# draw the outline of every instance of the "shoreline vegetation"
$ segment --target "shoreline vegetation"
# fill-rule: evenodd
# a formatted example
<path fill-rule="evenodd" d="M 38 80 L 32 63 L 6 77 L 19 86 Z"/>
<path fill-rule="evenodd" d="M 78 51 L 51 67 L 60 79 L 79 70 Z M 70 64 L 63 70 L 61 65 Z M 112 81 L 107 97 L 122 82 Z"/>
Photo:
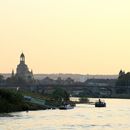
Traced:
<path fill-rule="evenodd" d="M 79 100 L 73 101 L 70 100 L 70 96 L 65 90 L 57 88 L 51 95 L 43 95 L 38 93 L 34 93 L 29 91 L 22 90 L 6 89 L 0 89 L 0 116 L 3 116 L 3 114 L 7 114 L 6 116 L 8 116 L 8 114 L 6 113 L 15 112 L 26 111 L 39 110 L 54 109 L 58 109 L 61 105 L 68 104 L 69 104 L 74 107 L 77 105 L 75 104 L 85 104 L 94 105 L 95 103 L 96 102 L 91 102 L 88 97 L 79 97 Z M 117 98 L 120 99 L 125 99 L 123 98 Z"/>
<path fill-rule="evenodd" d="M 29 105 L 29 104 L 24 101 L 23 98 L 22 94 L 21 93 L 17 93 L 17 91 L 12 90 L 0 89 L 0 113 L 6 113 L 13 112 L 22 111 L 26 111 L 28 109 Z"/>
<path fill-rule="evenodd" d="M 66 104 L 70 104 L 71 106 L 75 106 L 75 103 L 72 101 L 70 101 L 70 98 L 68 93 L 64 90 L 57 89 L 52 93 L 54 94 L 48 95 L 42 95 L 37 93 L 33 93 L 28 91 L 18 90 L 20 91 L 9 89 L 0 89 L 0 114 L 13 112 L 28 111 L 26 112 L 33 110 L 40 110 L 53 109 L 57 109 L 62 105 L 66 103 Z"/>

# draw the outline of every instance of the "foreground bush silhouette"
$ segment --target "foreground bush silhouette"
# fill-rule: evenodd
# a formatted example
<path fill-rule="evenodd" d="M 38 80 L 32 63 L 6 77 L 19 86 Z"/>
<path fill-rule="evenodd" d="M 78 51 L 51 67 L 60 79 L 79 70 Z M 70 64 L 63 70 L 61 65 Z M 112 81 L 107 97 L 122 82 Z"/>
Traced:
<path fill-rule="evenodd" d="M 23 99 L 23 96 L 19 93 L 17 91 L 2 89 L 0 89 L 0 113 L 4 113 L 17 111 L 21 111 L 28 110 L 28 104 L 25 103 Z"/>

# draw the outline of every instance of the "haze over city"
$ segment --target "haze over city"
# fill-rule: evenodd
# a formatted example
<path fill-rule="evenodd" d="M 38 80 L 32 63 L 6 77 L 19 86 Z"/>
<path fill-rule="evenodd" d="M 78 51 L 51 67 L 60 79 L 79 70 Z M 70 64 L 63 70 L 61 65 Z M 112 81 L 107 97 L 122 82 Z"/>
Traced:
<path fill-rule="evenodd" d="M 0 0 L 0 130 L 84 130 L 130 130 L 130 55 L 130 0 Z"/>
<path fill-rule="evenodd" d="M 79 0 L 38 0 L 40 1 L 32 0 L 10 0 L 3 1 L 1 0 L 0 3 L 0 48 L 1 46 L 0 54 L 0 58 L 1 62 L 0 67 L 0 73 L 9 73 L 12 69 L 16 70 L 15 69 L 19 61 L 19 56 L 23 51 L 26 57 L 26 62 L 34 71 L 34 73 L 68 73 L 91 74 L 117 74 L 121 68 L 129 72 L 130 69 L 130 64 L 129 60 L 130 54 L 129 47 L 130 49 L 130 40 L 129 36 L 130 32 L 130 7 L 129 9 L 130 1 L 128 0 L 108 0 L 110 1 L 102 0 Z"/>

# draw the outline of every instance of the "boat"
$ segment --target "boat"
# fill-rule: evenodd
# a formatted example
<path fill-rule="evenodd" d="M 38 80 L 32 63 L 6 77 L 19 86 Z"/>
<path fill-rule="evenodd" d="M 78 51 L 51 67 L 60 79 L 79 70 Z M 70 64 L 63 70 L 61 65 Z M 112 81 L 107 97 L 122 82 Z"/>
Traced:
<path fill-rule="evenodd" d="M 66 105 L 63 105 L 58 108 L 61 110 L 73 109 L 75 107 L 69 104 Z"/>
<path fill-rule="evenodd" d="M 103 101 L 100 100 L 100 99 L 96 102 L 95 103 L 95 107 L 106 107 L 106 103 Z"/>

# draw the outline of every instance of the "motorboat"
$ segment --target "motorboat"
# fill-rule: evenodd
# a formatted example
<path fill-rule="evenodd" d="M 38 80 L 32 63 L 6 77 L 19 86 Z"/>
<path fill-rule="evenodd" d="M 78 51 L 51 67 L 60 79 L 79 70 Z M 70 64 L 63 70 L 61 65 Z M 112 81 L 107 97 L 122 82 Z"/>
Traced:
<path fill-rule="evenodd" d="M 63 105 L 58 108 L 61 110 L 73 109 L 75 107 L 69 104 L 66 105 Z"/>
<path fill-rule="evenodd" d="M 103 101 L 100 100 L 100 99 L 96 102 L 95 103 L 95 107 L 106 107 L 106 103 Z"/>

